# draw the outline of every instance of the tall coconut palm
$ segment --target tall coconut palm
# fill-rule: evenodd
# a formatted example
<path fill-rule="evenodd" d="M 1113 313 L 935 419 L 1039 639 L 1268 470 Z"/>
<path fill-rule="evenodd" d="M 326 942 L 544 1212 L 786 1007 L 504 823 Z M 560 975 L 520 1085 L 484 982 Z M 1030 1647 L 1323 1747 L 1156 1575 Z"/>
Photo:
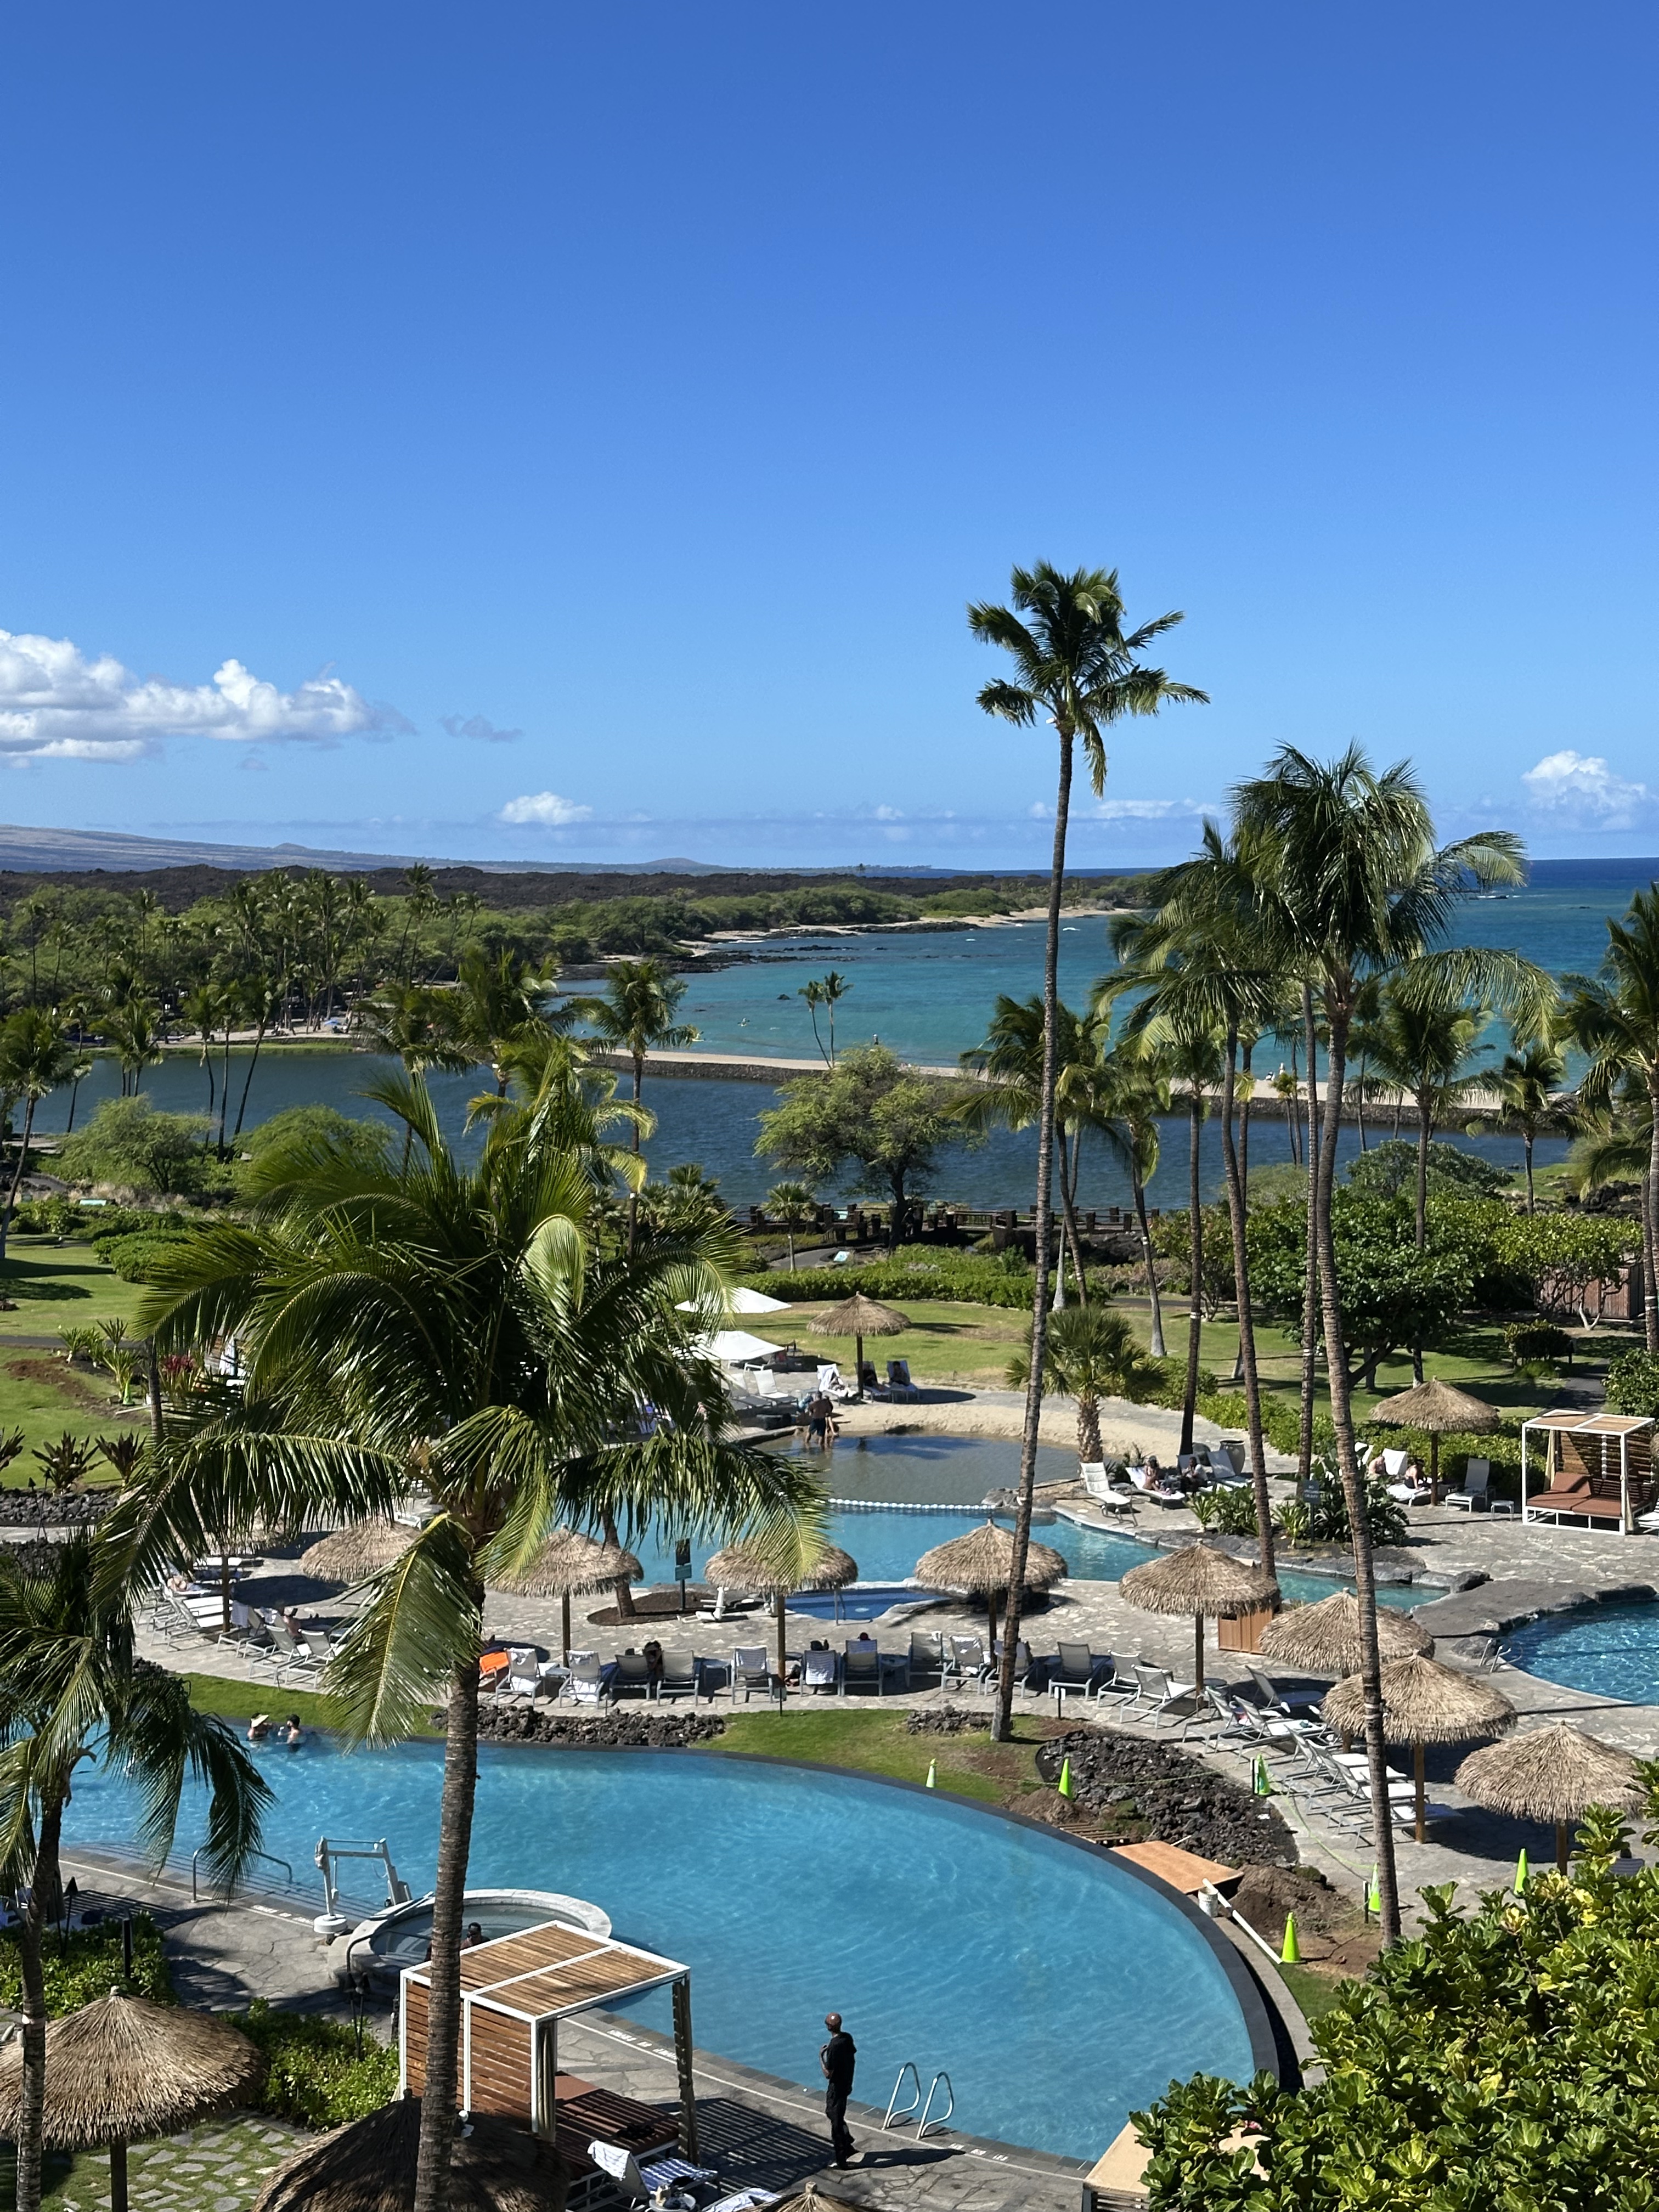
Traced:
<path fill-rule="evenodd" d="M 369 1051 L 399 1058 L 409 1074 L 421 1076 L 433 1070 L 459 1073 L 476 1064 L 471 1052 L 460 1030 L 454 994 L 422 986 L 390 981 L 376 993 L 359 1001 L 354 1013 Z M 414 1138 L 413 1127 L 405 1124 L 403 1164 L 407 1169 Z"/>
<path fill-rule="evenodd" d="M 9 1017 L 0 1030 L 0 1089 L 9 1099 L 24 1101 L 25 1116 L 17 1162 L 0 1216 L 0 1261 L 4 1259 L 11 1218 L 27 1168 L 34 1115 L 40 1101 L 73 1077 L 79 1056 L 56 1012 L 26 1007 Z"/>
<path fill-rule="evenodd" d="M 784 1181 L 774 1186 L 767 1194 L 765 1206 L 767 1213 L 785 1229 L 787 1249 L 787 1265 L 792 1273 L 795 1269 L 795 1235 L 798 1229 L 816 1224 L 819 1204 L 811 1187 L 799 1181 Z"/>
<path fill-rule="evenodd" d="M 832 1069 L 836 1063 L 836 1053 L 835 1037 L 836 1006 L 853 987 L 851 981 L 838 971 L 833 969 L 827 972 L 821 981 L 822 1002 L 826 1008 L 829 1030 L 829 1059 Z"/>
<path fill-rule="evenodd" d="M 695 1027 L 678 1023 L 675 1016 L 687 988 L 685 978 L 675 975 L 659 960 L 648 958 L 614 962 L 609 974 L 604 997 L 586 996 L 573 1001 L 573 1012 L 586 1022 L 595 1040 L 610 1051 L 626 1055 L 631 1064 L 633 1104 L 641 1107 L 645 1061 L 651 1050 L 682 1049 L 698 1042 L 700 1033 Z M 631 1243 L 637 1229 L 637 1199 L 632 1193 L 629 1201 L 629 1234 Z M 638 1152 L 641 1125 L 635 1121 L 633 1148 Z"/>
<path fill-rule="evenodd" d="M 492 955 L 479 945 L 468 946 L 459 963 L 456 1024 L 460 1041 L 473 1062 L 488 1064 L 495 1079 L 497 1096 L 505 1097 L 509 1078 L 509 1047 L 526 1034 L 550 1025 L 550 1008 L 556 994 L 560 970 L 556 959 L 538 964 L 507 947 Z"/>
<path fill-rule="evenodd" d="M 1171 678 L 1141 658 L 1155 639 L 1183 618 L 1173 611 L 1127 633 L 1116 572 L 1077 570 L 1068 574 L 1044 562 L 1012 574 L 1012 607 L 978 602 L 968 609 L 971 633 L 1012 656 L 1016 677 L 985 684 L 977 696 L 984 711 L 1024 728 L 1045 720 L 1056 733 L 1059 755 L 1046 934 L 1043 999 L 1045 1025 L 1038 1138 L 1033 1320 L 1009 1607 L 993 1735 L 1006 1740 L 1012 1725 L 1020 1593 L 1029 1545 L 1045 1364 L 1044 1348 L 1050 1293 L 1055 1087 L 1057 1073 L 1059 938 L 1075 748 L 1082 744 L 1094 793 L 1103 793 L 1107 767 L 1105 730 L 1129 715 L 1151 716 L 1168 703 L 1205 702 L 1206 694 Z"/>
<path fill-rule="evenodd" d="M 1036 995 L 1021 1002 L 999 994 L 984 1044 L 960 1055 L 963 1067 L 981 1076 L 982 1082 L 963 1096 L 956 1111 L 969 1127 L 983 1132 L 997 1126 L 1020 1131 L 1034 1125 L 1040 1117 L 1046 1024 L 1042 1002 Z M 1062 1003 L 1057 1006 L 1055 1108 L 1056 1180 L 1080 1303 L 1087 1304 L 1087 1291 L 1075 1200 L 1081 1123 L 1072 1107 L 1098 1053 L 1085 1021 Z M 1064 1304 L 1064 1261 L 1056 1270 L 1056 1308 Z"/>
<path fill-rule="evenodd" d="M 143 1322 L 162 1352 L 191 1351 L 234 1333 L 246 1362 L 243 1395 L 185 1434 L 167 1437 L 110 1519 L 130 1575 L 206 1547 L 211 1530 L 256 1522 L 289 1526 L 318 1511 L 352 1518 L 387 1511 L 416 1465 L 435 1511 L 397 1562 L 373 1578 L 329 1682 L 351 1732 L 374 1741 L 404 1735 L 447 1694 L 447 1737 L 434 1893 L 431 2014 L 416 2207 L 443 2212 L 455 2108 L 462 1901 L 471 1833 L 483 1592 L 490 1579 L 525 1564 L 559 1521 L 636 1528 L 654 1518 L 763 1543 L 821 1520 L 821 1497 L 799 1464 L 731 1444 L 720 1372 L 696 1354 L 678 1301 L 718 1302 L 738 1252 L 729 1227 L 623 1255 L 599 1240 L 597 1194 L 581 1153 L 549 1138 L 566 1109 L 536 1099 L 490 1116 L 479 1159 L 469 1170 L 449 1152 L 423 1085 L 392 1077 L 368 1094 L 415 1132 L 416 1156 L 406 1172 L 368 1164 L 347 1146 L 312 1146 L 302 1165 L 266 1155 L 267 1204 L 247 1225 L 207 1228 L 179 1240 L 154 1274 Z M 647 1401 L 670 1418 L 642 1436 Z"/>
<path fill-rule="evenodd" d="M 1273 960 L 1273 932 L 1262 928 L 1257 858 L 1237 837 L 1226 841 L 1213 824 L 1206 823 L 1199 855 L 1154 878 L 1145 893 L 1151 913 L 1114 927 L 1114 947 L 1132 963 L 1123 981 L 1144 994 L 1131 1023 L 1152 1036 L 1188 1030 L 1202 1039 L 1219 1030 L 1221 1041 L 1220 1121 L 1238 1323 L 1238 1376 L 1243 1385 L 1262 1565 L 1273 1571 L 1273 1540 L 1249 1281 L 1247 1235 L 1247 1125 L 1241 1139 L 1234 1135 L 1235 1102 L 1240 1085 L 1240 1058 L 1273 1022 L 1285 994 L 1285 975 Z M 1194 1131 L 1194 1163 L 1189 1170 L 1194 1280 L 1201 1261 Z M 1195 1395 L 1196 1371 L 1189 1322 L 1188 1401 Z"/>
<path fill-rule="evenodd" d="M 1125 1316 L 1101 1305 L 1069 1309 L 1054 1315 L 1045 1338 L 1046 1384 L 1075 1401 L 1079 1458 L 1085 1464 L 1098 1462 L 1103 1455 L 1099 1403 L 1104 1396 L 1131 1396 L 1153 1373 Z M 1029 1354 L 1022 1348 L 1008 1362 L 1005 1378 L 1010 1389 L 1024 1389 L 1029 1382 Z"/>
<path fill-rule="evenodd" d="M 1091 1064 L 1079 1063 L 1068 1073 L 1068 1109 L 1079 1132 L 1094 1131 L 1103 1140 L 1129 1182 L 1133 1209 L 1148 1285 L 1151 1354 L 1159 1359 L 1167 1356 L 1160 1293 L 1146 1203 L 1146 1191 L 1159 1164 L 1162 1124 L 1171 1110 L 1170 1076 L 1160 1054 L 1141 1036 L 1127 1035 L 1110 1042 L 1109 1021 L 1104 1015 L 1090 1022 L 1088 1034 L 1096 1053 Z"/>
<path fill-rule="evenodd" d="M 1468 1066 L 1486 1018 L 1485 1010 L 1442 989 L 1413 990 L 1415 963 L 1391 975 L 1382 990 L 1379 1012 L 1366 1036 L 1370 1060 L 1381 1074 L 1413 1103 L 1418 1120 L 1415 1222 L 1416 1249 L 1425 1249 L 1427 1241 L 1427 1189 L 1430 1149 L 1437 1124 L 1477 1089 L 1483 1079 Z"/>
<path fill-rule="evenodd" d="M 1517 1046 L 1505 1055 L 1491 1079 L 1498 1103 L 1493 1125 L 1522 1138 L 1528 1214 L 1534 1213 L 1534 1146 L 1540 1134 L 1565 1133 L 1576 1127 L 1576 1117 L 1560 1094 L 1566 1078 L 1565 1058 L 1553 1040 L 1538 1039 Z"/>
<path fill-rule="evenodd" d="M 822 979 L 812 978 L 804 986 L 798 988 L 797 994 L 805 1001 L 811 1020 L 816 1045 L 827 1066 L 834 1066 L 832 1057 L 818 1030 L 817 1009 L 825 1003 L 824 987 Z"/>
<path fill-rule="evenodd" d="M 206 980 L 198 982 L 179 1002 L 179 1012 L 192 1034 L 199 1037 L 202 1047 L 200 1063 L 208 1073 L 210 1093 L 207 1112 L 210 1122 L 214 1117 L 217 1092 L 214 1054 L 220 1022 L 221 991 L 214 982 Z"/>
<path fill-rule="evenodd" d="M 18 1933 L 23 1996 L 23 2121 L 17 2144 L 17 2212 L 38 2212 L 41 2197 L 46 2007 L 43 1953 L 46 1929 L 61 1894 L 59 1847 L 64 1815 L 79 1765 L 92 1760 L 137 1783 L 142 1806 L 137 1840 L 159 1864 L 170 1848 L 185 1778 L 194 1773 L 210 1790 L 204 1853 L 212 1878 L 231 1884 L 259 1847 L 261 1814 L 270 1795 L 246 1750 L 223 1721 L 194 1710 L 185 1678 L 135 1658 L 128 1591 L 120 1577 L 100 1578 L 94 1541 L 82 1534 L 51 1550 L 44 1563 L 0 1547 L 0 1866 L 8 1888 L 28 1887 L 28 1900 Z"/>
<path fill-rule="evenodd" d="M 1635 894 L 1621 921 L 1607 921 L 1607 948 L 1597 977 L 1568 975 L 1562 982 L 1566 999 L 1563 1026 L 1590 1058 L 1581 1091 L 1591 1108 L 1607 1105 L 1627 1079 L 1645 1096 L 1650 1139 L 1648 1158 L 1640 1183 L 1644 1284 L 1644 1337 L 1647 1351 L 1659 1353 L 1659 1273 L 1655 1273 L 1659 1238 L 1659 887 Z"/>
<path fill-rule="evenodd" d="M 1328 1030 L 1325 1095 L 1314 1175 L 1313 1215 L 1329 1392 L 1339 1468 L 1352 1529 L 1360 1627 L 1367 1745 L 1384 1936 L 1393 1942 L 1400 1932 L 1400 1910 L 1388 1793 L 1373 1567 L 1362 1469 L 1355 1446 L 1331 1204 L 1351 1026 L 1364 977 L 1414 959 L 1425 962 L 1421 978 L 1539 1017 L 1538 991 L 1518 983 L 1510 959 L 1471 949 L 1431 950 L 1447 930 L 1460 895 L 1473 884 L 1516 883 L 1523 873 L 1520 842 L 1507 833 L 1490 830 L 1437 848 L 1426 800 L 1406 763 L 1376 773 L 1357 746 L 1328 764 L 1286 746 L 1262 775 L 1233 793 L 1234 823 L 1262 855 L 1263 919 L 1286 963 L 1298 969 Z"/>

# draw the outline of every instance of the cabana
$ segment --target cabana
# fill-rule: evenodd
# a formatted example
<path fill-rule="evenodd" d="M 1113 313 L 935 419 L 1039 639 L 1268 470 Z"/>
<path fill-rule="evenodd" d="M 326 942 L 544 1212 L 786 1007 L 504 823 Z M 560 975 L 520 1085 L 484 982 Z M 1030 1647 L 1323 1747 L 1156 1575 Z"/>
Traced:
<path fill-rule="evenodd" d="M 1558 1408 L 1522 1424 L 1522 1520 L 1579 1521 L 1632 1534 L 1656 1503 L 1652 1449 L 1656 1421 L 1652 1419 Z M 1528 1496 L 1528 1475 L 1541 1477 L 1543 1486 Z"/>
<path fill-rule="evenodd" d="M 461 1952 L 462 2009 L 459 2104 L 462 2109 L 501 2118 L 555 2140 L 571 2179 L 570 2204 L 581 2203 L 596 2175 L 586 2146 L 595 2139 L 624 2147 L 642 2160 L 677 2142 L 690 2160 L 698 2156 L 689 1967 L 616 1940 L 600 1938 L 562 1923 L 547 1923 Z M 658 2108 L 602 2089 L 558 2069 L 558 2028 L 560 2021 L 661 1986 L 671 1986 L 679 2101 L 678 2123 Z M 399 2030 L 400 2087 L 416 2097 L 423 2093 L 430 1967 L 408 1967 L 401 1977 Z"/>

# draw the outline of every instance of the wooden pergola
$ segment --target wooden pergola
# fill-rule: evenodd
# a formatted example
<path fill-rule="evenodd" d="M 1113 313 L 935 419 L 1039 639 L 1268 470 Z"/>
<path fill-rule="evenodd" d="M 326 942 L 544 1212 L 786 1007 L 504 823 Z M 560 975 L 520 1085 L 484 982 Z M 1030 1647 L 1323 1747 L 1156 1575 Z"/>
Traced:
<path fill-rule="evenodd" d="M 464 1950 L 460 1959 L 463 2006 L 459 2103 L 461 2109 L 499 2117 L 556 2140 L 574 2179 L 592 2173 L 586 2149 L 591 2139 L 618 2143 L 641 2156 L 677 2142 L 688 2160 L 698 2156 L 689 1969 L 680 1963 L 555 1921 Z M 558 2029 L 561 2020 L 662 1986 L 671 1987 L 680 2110 L 678 2124 L 658 2108 L 603 2090 L 558 2069 Z M 401 1977 L 399 2032 L 400 2087 L 417 2096 L 423 2087 L 431 1967 L 424 1964 L 405 1969 Z"/>
<path fill-rule="evenodd" d="M 1633 1534 L 1641 1517 L 1655 1509 L 1654 1419 L 1604 1413 L 1588 1415 L 1576 1409 L 1557 1409 L 1522 1423 L 1521 1482 L 1523 1520 L 1579 1521 Z M 1528 1496 L 1528 1475 L 1536 1471 L 1544 1476 L 1544 1487 Z"/>

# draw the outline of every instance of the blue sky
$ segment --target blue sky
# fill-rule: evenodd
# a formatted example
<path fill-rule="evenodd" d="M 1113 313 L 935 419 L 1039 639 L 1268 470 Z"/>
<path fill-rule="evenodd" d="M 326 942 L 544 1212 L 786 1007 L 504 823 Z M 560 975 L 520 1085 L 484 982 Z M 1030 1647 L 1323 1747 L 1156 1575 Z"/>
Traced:
<path fill-rule="evenodd" d="M 1186 609 L 1166 661 L 1214 701 L 1121 732 L 1103 816 L 1079 824 L 1079 862 L 1148 862 L 1187 848 L 1198 809 L 1284 741 L 1417 759 L 1448 830 L 1502 821 L 1547 853 L 1659 851 L 1655 717 L 1656 16 L 1633 6 L 947 6 L 451 7 L 36 8 L 13 19 L 1 175 L 9 216 L 0 523 L 0 816 L 16 821 L 460 855 L 1021 864 L 1042 857 L 1048 749 L 976 710 L 995 659 L 966 635 L 964 602 L 1002 594 L 1014 560 L 1117 565 L 1133 614 Z"/>

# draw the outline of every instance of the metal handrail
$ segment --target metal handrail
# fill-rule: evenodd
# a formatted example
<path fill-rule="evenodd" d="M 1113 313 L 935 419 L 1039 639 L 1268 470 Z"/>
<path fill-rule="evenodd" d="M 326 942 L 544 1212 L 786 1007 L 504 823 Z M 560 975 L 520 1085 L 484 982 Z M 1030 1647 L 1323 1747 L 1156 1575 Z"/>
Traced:
<path fill-rule="evenodd" d="M 884 2131 L 893 2125 L 896 2116 L 900 2120 L 917 2112 L 921 2104 L 922 2094 L 918 2069 L 914 2062 L 906 2061 L 900 2069 L 882 2125 Z M 915 2083 L 915 2095 L 908 2105 L 898 2108 L 898 2100 L 907 2073 Z"/>
<path fill-rule="evenodd" d="M 289 1887 L 295 1887 L 293 1867 L 285 1859 L 258 1850 L 252 1850 L 247 1856 L 283 1868 L 287 1876 Z M 192 1853 L 191 1863 L 191 1894 L 193 1902 L 199 1901 L 198 1881 L 198 1862 L 202 1853 L 207 1847 L 204 1844 Z"/>
<path fill-rule="evenodd" d="M 945 2129 L 954 2112 L 954 2096 L 953 2088 L 949 2074 L 942 2070 L 933 2075 L 917 2127 L 917 2141 L 922 2139 L 927 2134 L 930 2124 Z M 949 2101 L 944 2112 L 935 2120 L 930 2121 L 931 2110 L 935 2094 L 941 2081 L 945 2084 Z"/>

